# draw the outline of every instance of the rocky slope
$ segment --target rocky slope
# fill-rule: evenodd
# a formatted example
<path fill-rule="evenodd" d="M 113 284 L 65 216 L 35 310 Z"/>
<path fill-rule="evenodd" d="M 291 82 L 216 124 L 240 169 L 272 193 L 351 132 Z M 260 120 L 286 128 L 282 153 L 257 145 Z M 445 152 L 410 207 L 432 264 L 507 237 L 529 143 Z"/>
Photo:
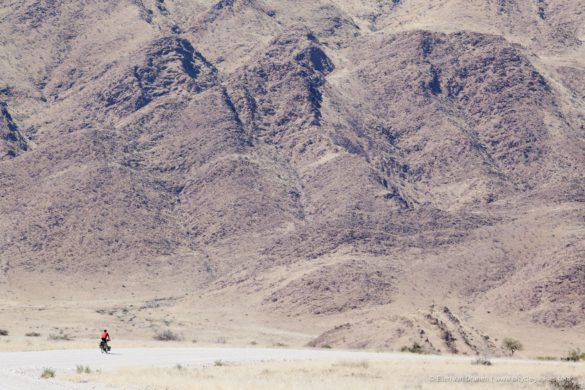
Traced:
<path fill-rule="evenodd" d="M 477 0 L 328 1 L 300 2 L 261 0 L 184 1 L 180 0 L 105 1 L 31 0 L 6 2 L 0 9 L 0 108 L 0 287 L 15 297 L 38 288 L 51 289 L 57 274 L 81 295 L 101 286 L 123 295 L 162 291 L 202 295 L 213 305 L 219 297 L 253 311 L 300 317 L 321 329 L 336 344 L 390 348 L 433 332 L 421 341 L 433 350 L 477 352 L 495 347 L 470 326 L 482 321 L 486 312 L 547 329 L 575 329 L 585 317 L 584 273 L 585 117 L 583 5 L 579 1 Z M 375 322 L 408 322 L 396 336 L 380 337 L 372 329 Z M 452 337 L 476 340 L 455 345 Z"/>

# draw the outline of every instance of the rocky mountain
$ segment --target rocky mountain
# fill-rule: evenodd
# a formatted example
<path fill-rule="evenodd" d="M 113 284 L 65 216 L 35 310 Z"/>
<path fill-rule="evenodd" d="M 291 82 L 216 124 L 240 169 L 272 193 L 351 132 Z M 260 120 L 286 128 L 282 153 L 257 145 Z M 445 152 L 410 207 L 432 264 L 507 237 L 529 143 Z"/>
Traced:
<path fill-rule="evenodd" d="M 62 299 L 88 300 L 97 288 L 123 298 L 185 295 L 176 307 L 191 308 L 195 295 L 211 306 L 238 307 L 268 318 L 300 318 L 314 346 L 325 343 L 364 348 L 396 348 L 407 342 L 419 341 L 430 350 L 473 353 L 496 348 L 483 334 L 492 331 L 497 338 L 526 327 L 543 332 L 578 332 L 585 318 L 585 54 L 585 5 L 580 1 L 532 0 L 345 0 L 304 2 L 267 0 L 132 0 L 116 1 L 29 0 L 3 2 L 0 10 L 0 289 L 11 301 L 42 300 L 49 291 Z M 492 326 L 504 319 L 518 325 Z"/>

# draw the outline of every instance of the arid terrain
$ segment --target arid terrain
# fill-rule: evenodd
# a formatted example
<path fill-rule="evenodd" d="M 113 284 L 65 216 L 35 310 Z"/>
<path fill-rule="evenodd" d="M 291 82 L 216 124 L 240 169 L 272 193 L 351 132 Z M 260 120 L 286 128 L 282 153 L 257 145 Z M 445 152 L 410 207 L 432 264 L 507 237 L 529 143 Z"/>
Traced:
<path fill-rule="evenodd" d="M 569 386 L 583 380 L 584 374 L 581 363 L 506 359 L 483 360 L 470 357 L 341 351 L 337 350 L 242 348 L 145 348 L 139 349 L 118 349 L 112 355 L 101 355 L 93 350 L 72 350 L 14 353 L 0 352 L 0 379 L 3 390 L 181 390 L 204 389 L 399 389 L 541 389 L 545 390 L 576 389 Z"/>
<path fill-rule="evenodd" d="M 167 330 L 185 343 L 395 350 L 418 343 L 429 353 L 501 356 L 501 339 L 513 336 L 525 345 L 519 356 L 562 356 L 571 348 L 585 348 L 585 2 L 574 0 L 102 0 L 5 0 L 0 3 L 0 331 L 0 350 L 43 349 L 82 344 L 107 326 L 115 339 L 141 346 Z"/>

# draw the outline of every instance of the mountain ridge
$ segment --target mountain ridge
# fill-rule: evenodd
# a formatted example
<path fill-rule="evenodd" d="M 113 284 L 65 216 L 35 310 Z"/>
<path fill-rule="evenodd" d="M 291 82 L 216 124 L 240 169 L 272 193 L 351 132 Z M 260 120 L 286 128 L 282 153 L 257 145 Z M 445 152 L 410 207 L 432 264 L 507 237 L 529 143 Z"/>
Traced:
<path fill-rule="evenodd" d="M 585 144 L 584 90 L 578 78 L 585 70 L 582 58 L 583 17 L 579 2 L 474 1 L 465 6 L 460 0 L 380 2 L 344 0 L 306 4 L 271 1 L 107 1 L 102 3 L 25 1 L 4 4 L 0 12 L 0 27 L 11 43 L 3 38 L 0 134 L 0 286 L 8 295 L 43 301 L 47 290 L 63 299 L 102 288 L 124 297 L 199 296 L 209 307 L 244 308 L 280 328 L 280 316 L 301 319 L 314 342 L 389 348 L 431 332 L 429 349 L 474 352 L 494 349 L 475 335 L 472 345 L 456 345 L 443 334 L 478 335 L 487 318 L 516 319 L 520 328 L 578 332 L 585 317 L 582 288 Z M 203 304 L 191 297 L 176 302 L 177 323 L 192 324 L 195 319 L 181 314 Z M 402 329 L 404 335 L 384 338 L 372 333 L 377 322 Z M 500 338 L 516 330 L 485 325 Z M 56 287 L 56 277 L 71 284 L 71 293 Z M 141 332 L 150 329 L 144 319 Z"/>

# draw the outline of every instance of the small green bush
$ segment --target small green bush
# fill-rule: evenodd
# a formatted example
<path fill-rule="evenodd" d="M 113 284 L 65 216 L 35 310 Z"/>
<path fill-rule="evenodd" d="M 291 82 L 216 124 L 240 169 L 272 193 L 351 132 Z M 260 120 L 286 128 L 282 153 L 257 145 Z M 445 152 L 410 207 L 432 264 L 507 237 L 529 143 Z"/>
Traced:
<path fill-rule="evenodd" d="M 29 332 L 24 335 L 27 337 L 40 337 L 41 335 L 40 333 L 36 332 Z"/>
<path fill-rule="evenodd" d="M 9 335 L 9 331 L 4 329 L 0 329 L 0 336 L 7 336 Z"/>
<path fill-rule="evenodd" d="M 55 370 L 54 370 L 50 368 L 45 368 L 41 374 L 40 378 L 45 379 L 54 378 L 55 376 Z"/>
<path fill-rule="evenodd" d="M 520 351 L 523 350 L 523 346 L 520 341 L 517 340 L 512 338 L 505 338 L 502 343 L 502 349 L 507 352 L 509 352 L 512 357 L 516 351 Z"/>

